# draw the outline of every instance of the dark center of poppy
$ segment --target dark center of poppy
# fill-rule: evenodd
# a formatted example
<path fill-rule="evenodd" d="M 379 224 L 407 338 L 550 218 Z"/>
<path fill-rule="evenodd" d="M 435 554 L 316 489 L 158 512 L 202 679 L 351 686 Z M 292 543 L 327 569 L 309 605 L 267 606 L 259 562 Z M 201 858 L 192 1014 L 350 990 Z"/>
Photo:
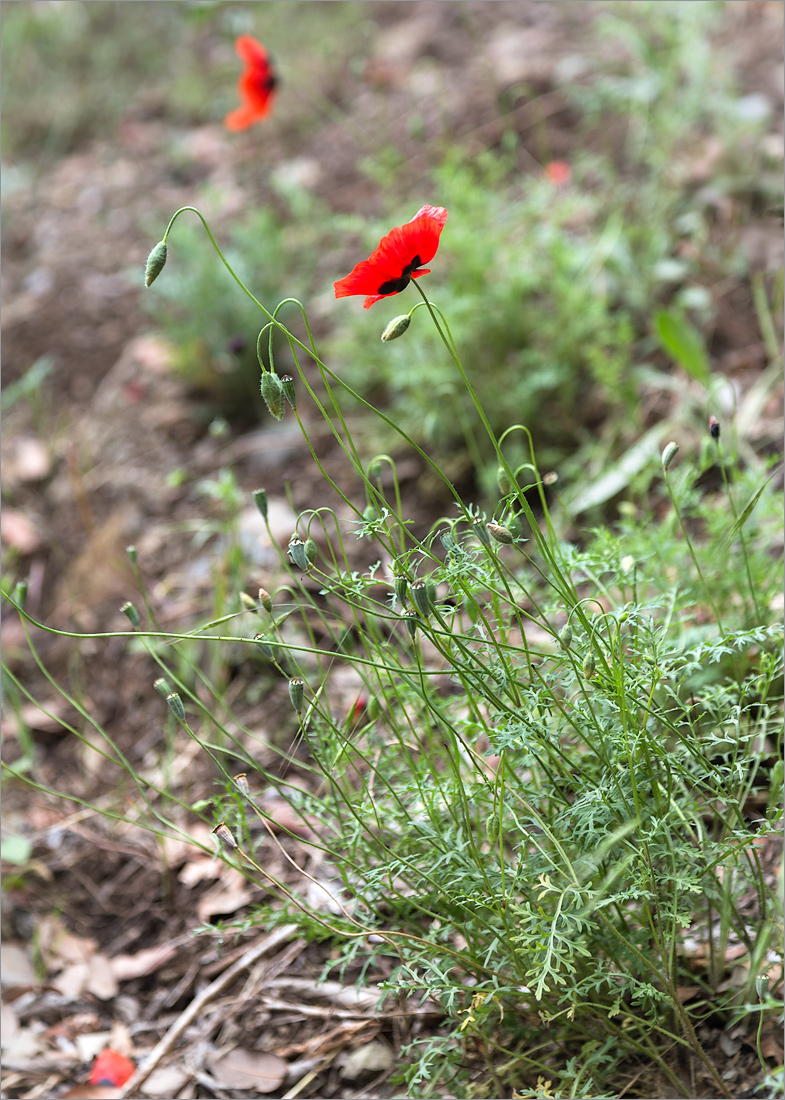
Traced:
<path fill-rule="evenodd" d="M 408 284 L 411 280 L 411 272 L 422 266 L 422 262 L 418 253 L 410 263 L 403 268 L 400 276 L 386 281 L 378 287 L 376 293 L 380 295 L 389 295 L 401 292 Z"/>

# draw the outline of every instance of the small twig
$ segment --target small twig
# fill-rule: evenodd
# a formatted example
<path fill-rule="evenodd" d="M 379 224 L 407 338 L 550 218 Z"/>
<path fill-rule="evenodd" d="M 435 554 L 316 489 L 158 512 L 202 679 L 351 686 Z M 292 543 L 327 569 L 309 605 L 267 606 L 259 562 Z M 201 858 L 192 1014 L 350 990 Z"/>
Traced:
<path fill-rule="evenodd" d="M 175 1021 L 165 1035 L 122 1089 L 119 1096 L 123 1099 L 139 1094 L 140 1085 L 146 1081 L 190 1023 L 198 1017 L 205 1005 L 221 993 L 240 974 L 264 955 L 270 952 L 287 940 L 297 931 L 297 925 L 289 924 L 280 927 L 253 945 L 241 958 L 203 990 L 188 1006 Z"/>

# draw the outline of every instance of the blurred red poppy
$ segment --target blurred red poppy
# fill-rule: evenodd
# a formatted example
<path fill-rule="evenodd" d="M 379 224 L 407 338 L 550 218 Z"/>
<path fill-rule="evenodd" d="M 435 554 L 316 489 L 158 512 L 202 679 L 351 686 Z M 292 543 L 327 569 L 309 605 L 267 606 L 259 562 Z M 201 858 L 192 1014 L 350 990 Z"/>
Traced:
<path fill-rule="evenodd" d="M 89 1080 L 89 1084 L 112 1086 L 120 1089 L 131 1077 L 134 1073 L 136 1068 L 134 1063 L 128 1058 L 109 1048 L 105 1048 L 96 1057 Z"/>
<path fill-rule="evenodd" d="M 424 205 L 407 224 L 393 229 L 384 237 L 368 259 L 357 264 L 351 273 L 333 284 L 336 298 L 362 294 L 366 294 L 364 305 L 365 310 L 381 299 L 401 292 L 411 280 L 431 272 L 422 266 L 433 258 L 438 248 L 440 235 L 449 214 L 445 208 Z"/>
<path fill-rule="evenodd" d="M 570 166 L 566 161 L 556 160 L 546 164 L 544 169 L 545 173 L 552 182 L 557 185 L 562 185 L 568 183 L 571 177 L 571 170 Z"/>
<path fill-rule="evenodd" d="M 225 126 L 231 131 L 245 130 L 268 115 L 272 107 L 274 92 L 278 82 L 270 57 L 264 47 L 250 35 L 240 35 L 235 42 L 236 52 L 246 66 L 238 81 L 238 92 L 241 102 L 241 106 L 227 114 L 224 120 Z"/>

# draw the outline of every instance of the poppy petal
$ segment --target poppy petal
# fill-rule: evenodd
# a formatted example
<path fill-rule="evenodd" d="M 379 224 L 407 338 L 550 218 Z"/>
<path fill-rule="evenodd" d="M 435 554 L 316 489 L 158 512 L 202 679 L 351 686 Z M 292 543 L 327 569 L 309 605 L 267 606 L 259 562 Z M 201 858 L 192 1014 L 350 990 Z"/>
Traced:
<path fill-rule="evenodd" d="M 277 78 L 268 53 L 260 43 L 249 35 L 240 35 L 235 42 L 236 52 L 246 66 L 238 80 L 237 91 L 241 106 L 227 114 L 223 124 L 232 132 L 246 129 L 269 114 L 272 107 L 273 96 L 277 83 Z"/>
<path fill-rule="evenodd" d="M 235 41 L 235 50 L 240 59 L 249 65 L 257 67 L 265 66 L 269 64 L 269 56 L 265 48 L 255 39 L 251 36 L 247 35 L 239 35 Z"/>
<path fill-rule="evenodd" d="M 105 1085 L 120 1088 L 132 1077 L 136 1069 L 135 1064 L 128 1058 L 109 1048 L 105 1048 L 96 1057 L 89 1080 L 91 1085 Z"/>
<path fill-rule="evenodd" d="M 335 297 L 365 294 L 364 308 L 368 308 L 381 298 L 400 293 L 412 279 L 431 272 L 422 266 L 431 260 L 437 251 L 441 232 L 448 216 L 446 209 L 428 205 L 422 207 L 408 223 L 394 228 L 382 238 L 368 260 L 359 262 L 349 274 L 334 284 Z"/>

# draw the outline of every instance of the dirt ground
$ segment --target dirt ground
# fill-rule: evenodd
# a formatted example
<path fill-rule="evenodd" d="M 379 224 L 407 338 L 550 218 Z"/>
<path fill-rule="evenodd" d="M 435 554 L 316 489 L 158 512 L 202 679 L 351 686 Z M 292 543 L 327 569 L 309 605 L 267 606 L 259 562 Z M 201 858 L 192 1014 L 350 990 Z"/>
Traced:
<path fill-rule="evenodd" d="M 204 519 L 206 504 L 192 485 L 230 465 L 244 491 L 267 487 L 276 531 L 285 545 L 295 511 L 311 506 L 312 463 L 292 419 L 225 435 L 210 434 L 197 398 L 171 369 L 171 354 L 142 308 L 141 272 L 156 230 L 207 181 L 220 185 L 225 207 L 214 212 L 219 226 L 237 210 L 275 198 L 251 164 L 260 147 L 211 124 L 179 138 L 179 163 L 173 165 L 170 127 L 161 118 L 127 117 L 112 141 L 87 140 L 24 188 L 9 186 L 3 197 L 3 386 L 16 382 L 42 356 L 55 363 L 41 401 L 17 402 L 5 417 L 2 447 L 4 495 L 3 550 L 29 575 L 28 611 L 56 628 L 95 631 L 125 629 L 119 605 L 139 596 L 125 547 L 132 543 L 163 630 L 209 614 L 216 542 L 195 548 L 186 524 Z M 241 913 L 253 892 L 204 851 L 170 843 L 10 781 L 4 787 L 3 836 L 25 834 L 33 844 L 32 861 L 22 876 L 9 871 L 3 906 L 3 1097 L 56 1097 L 85 1080 L 95 1054 L 107 1044 L 140 1058 L 168 1035 L 152 1075 L 134 1096 L 232 1097 L 247 1084 L 277 1097 L 383 1097 L 397 1094 L 389 1079 L 395 1053 L 406 1039 L 440 1026 L 434 1005 L 407 1004 L 377 1011 L 374 990 L 384 973 L 368 974 L 363 991 L 338 982 L 317 987 L 326 949 L 302 941 L 293 929 L 251 930 L 237 941 L 192 935 L 197 924 Z M 342 104 L 356 112 L 357 127 L 329 122 L 311 134 L 307 149 L 279 130 L 265 135 L 264 156 L 298 170 L 310 163 L 316 192 L 333 210 L 375 213 L 375 187 L 358 167 L 357 129 L 369 124 L 382 94 L 400 102 L 398 140 L 406 148 L 406 116 L 415 95 L 406 74 L 425 52 L 437 58 L 450 85 L 451 118 L 424 118 L 434 134 L 486 148 L 500 140 L 497 110 L 476 68 L 496 59 L 500 81 L 527 78 L 538 94 L 515 114 L 521 139 L 546 111 L 552 156 L 568 159 L 576 141 L 573 118 L 553 79 L 555 65 L 579 43 L 587 5 L 431 2 L 370 4 L 377 29 L 371 53 Z M 57 677 L 77 680 L 84 705 L 140 770 L 150 769 L 165 720 L 149 659 L 120 638 L 89 641 L 36 637 L 42 658 Z M 3 609 L 4 659 L 44 706 L 25 705 L 23 717 L 37 747 L 33 780 L 100 804 L 116 804 L 117 775 L 62 728 L 81 717 L 31 664 L 20 623 Z M 770 98 L 776 118 L 783 112 L 781 4 L 736 3 L 728 24 L 743 90 Z M 728 303 L 713 349 L 718 369 L 751 385 L 766 359 L 746 282 L 726 287 Z M 759 1076 L 757 1057 L 740 1039 L 722 1051 L 732 1094 L 749 1096 Z M 211 765 L 179 741 L 180 788 L 186 801 L 211 797 Z M 270 731 L 287 704 L 276 697 L 235 703 L 246 726 Z M 776 214 L 765 216 L 744 247 L 759 250 L 761 266 L 774 265 L 781 236 Z M 240 524 L 258 551 L 247 592 L 265 583 L 274 562 L 248 507 Z M 18 715 L 5 714 L 3 756 L 9 763 L 21 756 Z M 768 448 L 779 438 L 779 409 L 766 408 L 755 428 Z M 323 257 L 324 286 L 343 273 L 343 257 Z M 271 866 L 282 860 L 270 838 L 259 843 Z M 406 188 L 426 167 L 412 156 Z M 772 1058 L 781 1057 L 774 1034 L 764 1037 Z M 502 48 L 513 35 L 520 35 L 521 53 Z M 183 467 L 190 473 L 184 486 L 168 476 Z M 475 26 L 482 26 L 486 44 L 478 57 Z M 136 791 L 122 792 L 130 812 Z M 416 487 L 416 465 L 403 491 Z"/>

